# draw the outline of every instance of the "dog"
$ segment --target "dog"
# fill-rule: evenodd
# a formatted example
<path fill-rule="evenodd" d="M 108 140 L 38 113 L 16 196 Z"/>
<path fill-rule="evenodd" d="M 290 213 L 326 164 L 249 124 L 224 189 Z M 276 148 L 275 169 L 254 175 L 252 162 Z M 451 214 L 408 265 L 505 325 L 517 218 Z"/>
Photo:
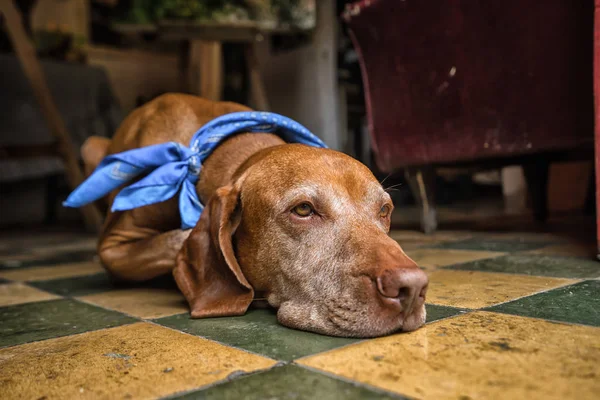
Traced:
<path fill-rule="evenodd" d="M 142 281 L 171 273 L 188 303 L 192 318 L 244 315 L 254 298 L 265 298 L 277 311 L 278 322 L 289 327 L 328 335 L 350 337 L 374 337 L 401 331 L 413 331 L 425 323 L 425 300 L 428 284 L 427 276 L 388 235 L 393 207 L 390 197 L 368 168 L 348 155 L 328 149 L 287 143 L 277 134 L 262 132 L 241 132 L 223 141 L 205 160 L 194 188 L 199 200 L 206 205 L 193 229 L 182 229 L 177 197 L 124 211 L 110 211 L 120 189 L 114 190 L 102 200 L 109 206 L 98 244 L 98 252 L 103 265 L 112 276 L 120 280 Z M 253 110 L 239 104 L 212 101 L 185 94 L 165 94 L 135 110 L 124 120 L 112 139 L 90 137 L 81 148 L 87 175 L 95 170 L 106 156 L 169 142 L 187 145 L 198 128 L 221 116 Z"/>

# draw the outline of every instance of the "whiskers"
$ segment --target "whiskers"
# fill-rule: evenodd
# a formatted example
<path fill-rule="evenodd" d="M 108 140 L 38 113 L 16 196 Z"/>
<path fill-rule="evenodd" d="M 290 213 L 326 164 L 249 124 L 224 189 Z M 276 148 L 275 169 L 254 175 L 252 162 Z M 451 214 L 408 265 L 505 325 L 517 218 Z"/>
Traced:
<path fill-rule="evenodd" d="M 404 185 L 403 183 L 397 183 L 399 184 L 392 185 L 386 188 L 384 188 L 384 191 L 389 193 L 391 191 L 399 191 L 398 187 L 400 187 Z"/>
<path fill-rule="evenodd" d="M 404 185 L 403 183 L 400 183 L 386 187 L 384 187 L 384 191 L 386 192 L 395 191 L 400 191 L 397 188 Z M 380 183 L 382 187 L 386 181 L 392 174 L 393 173 L 389 173 Z"/>
<path fill-rule="evenodd" d="M 389 173 L 380 183 L 383 187 L 383 185 L 388 178 L 393 174 L 391 173 Z"/>

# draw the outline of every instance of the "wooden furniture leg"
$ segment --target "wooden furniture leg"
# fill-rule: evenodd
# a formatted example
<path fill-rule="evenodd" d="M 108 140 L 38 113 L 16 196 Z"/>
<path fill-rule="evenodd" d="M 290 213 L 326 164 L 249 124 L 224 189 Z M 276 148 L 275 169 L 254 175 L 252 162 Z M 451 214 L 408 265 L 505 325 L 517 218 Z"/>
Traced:
<path fill-rule="evenodd" d="M 424 233 L 428 234 L 436 232 L 437 227 L 437 217 L 435 207 L 435 171 L 430 168 L 422 168 L 414 169 L 410 168 L 405 171 L 405 175 L 412 192 L 421 211 L 421 227 Z"/>
<path fill-rule="evenodd" d="M 36 99 L 39 104 L 44 118 L 51 132 L 58 142 L 58 152 L 65 164 L 65 172 L 70 185 L 73 189 L 83 181 L 84 177 L 78 162 L 79 157 L 71 142 L 70 137 L 63 120 L 54 102 L 33 46 L 27 36 L 22 23 L 22 16 L 12 0 L 1 0 L 0 5 L 0 11 L 3 15 L 9 35 L 18 58 L 29 81 Z M 98 231 L 102 221 L 101 215 L 92 204 L 81 208 L 86 228 L 91 231 Z"/>
<path fill-rule="evenodd" d="M 191 40 L 189 49 L 188 70 L 188 80 L 191 93 L 196 94 L 207 99 L 217 101 L 221 99 L 223 88 L 223 70 L 222 45 L 220 41 Z"/>
<path fill-rule="evenodd" d="M 257 54 L 257 43 L 254 41 L 245 45 L 245 56 L 249 75 L 252 103 L 252 107 L 258 110 L 267 111 L 270 109 L 263 78 L 259 66 Z"/>

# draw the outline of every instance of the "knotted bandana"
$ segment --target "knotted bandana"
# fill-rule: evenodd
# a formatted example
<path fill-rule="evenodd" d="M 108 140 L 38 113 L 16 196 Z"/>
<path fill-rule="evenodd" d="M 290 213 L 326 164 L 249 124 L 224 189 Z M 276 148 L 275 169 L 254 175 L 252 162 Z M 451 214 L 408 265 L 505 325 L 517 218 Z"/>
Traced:
<path fill-rule="evenodd" d="M 131 150 L 107 156 L 87 179 L 71 193 L 63 205 L 69 207 L 79 207 L 104 197 L 112 191 L 142 174 L 147 174 L 144 178 L 122 189 L 115 198 L 111 211 L 123 211 L 168 200 L 179 192 L 179 207 L 182 229 L 188 229 L 195 226 L 204 207 L 197 195 L 195 187 L 204 161 L 220 143 L 236 133 L 249 132 L 276 133 L 288 143 L 299 143 L 322 148 L 327 147 L 321 140 L 296 121 L 274 113 L 262 112 L 237 112 L 220 116 L 200 128 L 191 139 L 190 147 L 174 142 L 169 142 Z"/>

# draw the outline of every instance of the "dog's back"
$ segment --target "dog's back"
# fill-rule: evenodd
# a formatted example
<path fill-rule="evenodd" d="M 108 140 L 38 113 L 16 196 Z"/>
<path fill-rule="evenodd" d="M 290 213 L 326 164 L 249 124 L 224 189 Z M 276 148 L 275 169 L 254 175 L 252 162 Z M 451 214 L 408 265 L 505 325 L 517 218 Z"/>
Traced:
<path fill-rule="evenodd" d="M 249 111 L 250 109 L 239 104 L 227 102 L 216 102 L 190 95 L 180 94 L 165 94 L 158 97 L 133 111 L 122 123 L 111 140 L 103 138 L 91 137 L 82 147 L 81 153 L 86 165 L 86 171 L 91 172 L 106 155 L 117 153 L 146 146 L 172 141 L 187 145 L 198 128 L 215 118 L 228 113 L 242 111 Z"/>

